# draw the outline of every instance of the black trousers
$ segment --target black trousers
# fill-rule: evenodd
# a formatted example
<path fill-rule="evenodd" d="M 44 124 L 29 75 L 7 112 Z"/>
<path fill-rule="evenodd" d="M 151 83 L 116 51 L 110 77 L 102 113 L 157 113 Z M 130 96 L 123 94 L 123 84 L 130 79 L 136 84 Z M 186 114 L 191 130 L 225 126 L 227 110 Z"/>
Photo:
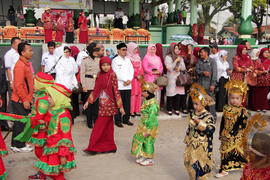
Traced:
<path fill-rule="evenodd" d="M 167 111 L 171 111 L 173 110 L 178 111 L 187 109 L 186 108 L 186 95 L 180 95 L 178 94 L 174 96 L 167 96 Z"/>
<path fill-rule="evenodd" d="M 66 32 L 66 43 L 74 43 L 74 32 Z"/>
<path fill-rule="evenodd" d="M 13 139 L 18 135 L 24 130 L 24 125 L 25 127 L 24 123 L 19 122 L 15 121 L 13 127 L 12 137 L 11 146 L 14 147 L 21 148 L 25 147 L 25 143 L 23 142 L 17 141 Z M 25 109 L 22 103 L 12 101 L 11 104 L 12 102 L 11 106 L 12 104 L 13 113 L 19 115 L 28 115 L 30 112 L 30 110 Z"/>
<path fill-rule="evenodd" d="M 219 89 L 217 89 L 216 98 L 216 109 L 218 112 L 222 112 L 223 110 L 224 105 L 227 104 L 227 99 L 228 101 L 226 89 L 225 90 L 224 86 L 228 81 L 230 79 L 226 79 L 223 77 L 222 76 L 219 80 L 217 88 Z"/>
<path fill-rule="evenodd" d="M 73 110 L 70 111 L 72 118 L 72 124 L 74 124 L 74 119 L 78 116 L 80 115 L 79 102 L 79 94 L 74 92 L 73 92 L 71 96 L 71 103 Z"/>
<path fill-rule="evenodd" d="M 118 112 L 118 114 L 114 116 L 115 120 L 116 123 L 120 123 L 124 122 L 125 123 L 129 121 L 130 117 L 130 106 L 131 94 L 131 90 L 119 90 L 122 100 L 123 104 L 123 107 L 125 111 L 125 115 L 122 116 L 120 112 Z"/>
<path fill-rule="evenodd" d="M 99 99 L 97 99 L 93 104 L 89 104 L 88 108 L 85 111 L 86 116 L 87 120 L 87 125 L 89 128 L 93 127 L 93 125 L 95 122 L 98 116 L 99 106 Z M 86 97 L 85 102 L 88 98 L 91 92 L 92 91 L 88 91 L 88 95 L 86 96 L 87 98 Z"/>

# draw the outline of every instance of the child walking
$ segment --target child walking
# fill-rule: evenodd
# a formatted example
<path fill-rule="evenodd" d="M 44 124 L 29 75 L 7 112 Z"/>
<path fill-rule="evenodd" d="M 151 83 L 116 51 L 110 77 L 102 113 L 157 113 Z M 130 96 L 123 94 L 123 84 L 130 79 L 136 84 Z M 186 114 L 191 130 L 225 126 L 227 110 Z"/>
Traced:
<path fill-rule="evenodd" d="M 159 110 L 159 105 L 158 105 L 154 94 L 158 87 L 156 84 L 149 82 L 143 82 L 142 87 L 142 94 L 145 99 L 141 107 L 141 120 L 137 128 L 137 130 L 134 136 L 133 137 L 132 143 L 131 154 L 136 156 L 136 163 L 137 163 L 143 166 L 149 166 L 153 165 L 154 149 L 154 144 L 157 136 L 158 130 L 158 120 L 157 118 Z"/>
<path fill-rule="evenodd" d="M 85 152 L 94 155 L 98 153 L 107 153 L 116 152 L 117 148 L 114 141 L 114 129 L 113 116 L 118 113 L 118 109 L 120 109 L 121 115 L 125 114 L 120 94 L 118 90 L 118 84 L 116 74 L 112 70 L 111 65 L 111 61 L 109 57 L 102 57 L 99 62 L 100 66 L 100 71 L 98 75 L 96 80 L 94 89 L 91 93 L 87 101 L 84 106 L 84 110 L 88 107 L 89 103 L 91 104 L 95 102 L 99 97 L 99 108 L 98 117 L 95 124 L 90 138 L 88 147 L 83 151 Z"/>
<path fill-rule="evenodd" d="M 247 109 L 244 107 L 242 105 L 246 98 L 248 87 L 244 82 L 237 80 L 231 80 L 225 84 L 225 88 L 227 89 L 228 93 L 229 105 L 224 106 L 223 113 L 220 130 L 220 135 L 221 147 L 220 145 L 221 161 L 220 172 L 215 177 L 223 177 L 228 175 L 228 171 L 236 170 L 242 168 L 247 161 L 246 157 L 244 153 L 243 143 L 244 131 L 246 127 L 248 118 L 249 117 Z"/>
<path fill-rule="evenodd" d="M 188 172 L 190 180 L 198 180 L 207 179 L 212 169 L 213 165 L 213 160 L 212 155 L 213 147 L 212 143 L 214 130 L 215 132 L 214 117 L 204 108 L 207 106 L 211 106 L 215 104 L 214 100 L 209 96 L 203 87 L 195 83 L 191 86 L 189 95 L 190 95 L 193 103 L 194 111 L 189 114 L 187 118 L 189 123 L 187 132 L 185 137 L 184 142 L 186 146 L 184 154 L 184 164 Z"/>

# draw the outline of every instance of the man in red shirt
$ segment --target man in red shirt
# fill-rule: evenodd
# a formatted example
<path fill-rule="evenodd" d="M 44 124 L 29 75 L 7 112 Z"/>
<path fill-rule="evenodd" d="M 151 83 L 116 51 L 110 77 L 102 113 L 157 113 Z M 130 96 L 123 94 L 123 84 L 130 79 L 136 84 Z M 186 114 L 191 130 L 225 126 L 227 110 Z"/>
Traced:
<path fill-rule="evenodd" d="M 20 56 L 19 60 L 17 62 L 14 67 L 13 76 L 14 76 L 13 83 L 13 89 L 11 98 L 12 104 L 13 113 L 19 115 L 27 115 L 29 114 L 33 97 L 34 87 L 33 74 L 30 67 L 29 61 L 32 57 L 33 55 L 33 51 L 31 45 L 25 42 L 18 44 L 18 52 Z M 13 129 L 12 140 L 11 145 L 11 149 L 16 152 L 28 152 L 32 151 L 32 148 L 24 143 L 14 140 L 15 137 L 22 132 L 24 128 L 24 124 L 20 122 L 14 122 Z"/>

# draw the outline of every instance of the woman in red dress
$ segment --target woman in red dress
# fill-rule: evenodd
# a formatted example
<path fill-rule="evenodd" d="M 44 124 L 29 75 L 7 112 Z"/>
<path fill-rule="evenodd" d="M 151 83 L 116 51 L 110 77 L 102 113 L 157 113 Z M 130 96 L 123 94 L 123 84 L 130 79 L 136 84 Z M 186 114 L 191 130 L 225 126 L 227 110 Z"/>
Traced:
<path fill-rule="evenodd" d="M 88 31 L 87 20 L 85 15 L 84 12 L 81 12 L 80 15 L 78 22 L 79 32 L 79 43 L 86 44 L 88 43 Z"/>
<path fill-rule="evenodd" d="M 0 129 L 0 179 L 2 180 L 6 180 L 7 178 L 7 172 L 6 172 L 2 158 L 3 157 L 7 155 L 8 153 L 4 140 L 2 137 L 1 128 Z M 2 100 L 0 96 L 0 108 L 2 105 Z"/>
<path fill-rule="evenodd" d="M 231 80 L 236 80 L 245 81 L 245 75 L 253 70 L 253 64 L 251 59 L 248 54 L 247 49 L 248 48 L 244 45 L 238 45 L 237 48 L 237 52 L 236 56 L 233 57 L 233 71 L 231 76 Z"/>
<path fill-rule="evenodd" d="M 252 95 L 253 103 L 251 109 L 257 111 L 264 111 L 269 109 L 269 104 L 267 98 L 266 98 L 269 91 L 269 77 L 270 77 L 268 72 L 270 67 L 269 51 L 268 48 L 262 48 L 260 52 L 259 59 L 256 64 L 255 68 L 257 69 L 257 84 L 256 86 L 252 88 Z"/>
<path fill-rule="evenodd" d="M 53 28 L 52 17 L 50 13 L 50 8 L 45 8 L 45 12 L 42 15 L 42 21 L 44 24 L 44 29 L 45 39 L 45 43 L 52 41 L 52 36 Z"/>
<path fill-rule="evenodd" d="M 65 27 L 65 23 L 61 15 L 59 14 L 57 14 L 56 29 L 56 36 L 55 41 L 58 42 L 63 42 L 63 38 Z"/>
<path fill-rule="evenodd" d="M 85 152 L 93 155 L 99 153 L 105 153 L 116 152 L 117 148 L 114 141 L 114 127 L 113 116 L 118 113 L 118 108 L 122 114 L 125 114 L 120 94 L 118 90 L 118 84 L 116 74 L 112 70 L 111 65 L 111 61 L 109 57 L 102 57 L 100 61 L 100 72 L 97 76 L 94 89 L 90 95 L 87 101 L 84 106 L 84 110 L 88 107 L 89 103 L 91 104 L 95 102 L 99 97 L 99 112 L 98 117 L 95 123 L 90 139 L 88 147 L 84 150 Z"/>

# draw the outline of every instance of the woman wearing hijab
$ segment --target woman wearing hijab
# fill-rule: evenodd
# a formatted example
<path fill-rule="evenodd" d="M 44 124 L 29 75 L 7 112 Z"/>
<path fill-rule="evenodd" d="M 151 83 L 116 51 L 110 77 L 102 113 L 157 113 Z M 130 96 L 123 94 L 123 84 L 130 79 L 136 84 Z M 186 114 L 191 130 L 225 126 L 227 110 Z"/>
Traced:
<path fill-rule="evenodd" d="M 224 105 L 227 104 L 227 93 L 225 88 L 224 87 L 227 82 L 228 82 L 230 74 L 231 74 L 232 70 L 232 68 L 230 64 L 227 60 L 228 56 L 228 52 L 224 50 L 221 50 L 219 53 L 219 57 L 217 61 L 217 86 L 218 92 L 216 95 L 216 108 L 218 112 L 222 112 L 223 110 Z"/>
<path fill-rule="evenodd" d="M 163 65 L 161 60 L 159 56 L 156 55 L 156 51 L 157 51 L 156 47 L 154 44 L 150 44 L 148 47 L 146 55 L 143 60 L 143 64 L 142 64 L 144 71 L 144 78 L 146 82 L 155 82 L 158 77 L 162 75 L 163 71 Z M 161 91 L 160 90 L 157 90 L 155 94 L 157 99 L 158 104 L 160 104 Z"/>
<path fill-rule="evenodd" d="M 248 54 L 247 47 L 244 45 L 238 45 L 237 48 L 237 52 L 236 56 L 233 57 L 233 71 L 231 77 L 232 80 L 236 80 L 245 81 L 245 75 L 253 70 L 253 64 Z"/>
<path fill-rule="evenodd" d="M 57 14 L 56 17 L 57 17 L 56 26 L 56 33 L 55 42 L 63 42 L 63 38 L 65 27 L 65 23 L 61 15 L 62 14 Z"/>
<path fill-rule="evenodd" d="M 156 45 L 155 43 L 156 49 L 156 55 L 159 56 L 162 62 L 163 66 L 163 74 L 166 74 L 167 71 L 166 68 L 164 61 L 163 52 L 163 47 L 161 43 L 157 43 Z M 166 103 L 165 102 L 164 98 L 166 93 L 166 88 L 162 88 L 161 91 L 160 106 L 162 106 Z"/>
<path fill-rule="evenodd" d="M 131 103 L 130 112 L 132 117 L 136 116 L 140 116 L 141 98 L 141 84 L 140 80 L 143 78 L 143 74 L 144 72 L 142 66 L 141 57 L 140 59 L 138 45 L 132 42 L 127 45 L 127 57 L 130 59 L 134 69 L 134 76 L 132 81 L 131 98 Z"/>
<path fill-rule="evenodd" d="M 99 97 L 99 106 L 98 117 L 97 119 L 91 135 L 88 147 L 84 151 L 87 153 L 94 155 L 98 153 L 107 153 L 116 152 L 117 148 L 114 141 L 114 127 L 113 116 L 118 113 L 118 108 L 122 114 L 125 114 L 120 94 L 118 90 L 118 83 L 116 75 L 113 71 L 111 67 L 111 62 L 110 58 L 105 56 L 101 58 L 99 63 L 100 67 L 100 71 L 97 76 L 94 89 L 91 93 L 87 101 L 84 106 L 84 110 L 89 106 L 87 105 L 94 103 Z"/>
<path fill-rule="evenodd" d="M 66 33 L 66 43 L 74 43 L 74 21 L 72 17 L 72 13 L 71 15 L 69 12 L 67 20 Z"/>
<path fill-rule="evenodd" d="M 265 111 L 269 109 L 269 106 L 267 98 L 266 98 L 269 91 L 269 73 L 268 73 L 270 66 L 269 52 L 268 48 L 262 48 L 259 55 L 259 60 L 257 60 L 255 67 L 255 69 L 257 77 L 257 85 L 253 87 L 252 86 L 252 91 L 250 93 L 251 100 L 250 104 L 251 106 L 250 108 L 255 111 Z"/>
<path fill-rule="evenodd" d="M 182 110 L 186 110 L 185 103 L 186 105 L 185 98 L 186 100 L 185 91 L 185 87 L 183 86 L 177 86 L 176 83 L 177 78 L 180 73 L 180 71 L 185 71 L 186 69 L 185 63 L 183 58 L 179 56 L 180 51 L 178 45 L 175 43 L 173 43 L 168 47 L 165 59 L 165 63 L 167 71 L 168 83 L 166 87 L 167 103 L 167 110 L 169 115 L 172 115 L 172 110 L 174 109 L 175 110 L 175 114 L 179 116 L 181 107 L 182 104 Z M 175 103 L 175 107 L 173 109 L 173 107 L 174 102 Z"/>
<path fill-rule="evenodd" d="M 88 43 L 88 32 L 87 19 L 83 11 L 82 13 L 81 11 L 80 16 L 78 20 L 79 34 L 79 43 L 85 44 Z"/>

